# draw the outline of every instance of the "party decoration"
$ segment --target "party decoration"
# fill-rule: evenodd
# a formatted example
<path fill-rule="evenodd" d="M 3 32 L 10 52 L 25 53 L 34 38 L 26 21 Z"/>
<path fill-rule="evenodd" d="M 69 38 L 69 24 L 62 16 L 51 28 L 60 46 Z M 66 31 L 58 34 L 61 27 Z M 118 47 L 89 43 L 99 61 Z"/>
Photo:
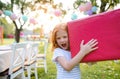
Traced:
<path fill-rule="evenodd" d="M 96 12 L 97 11 L 97 7 L 95 6 L 93 6 L 91 10 L 93 11 L 91 12 Z"/>
<path fill-rule="evenodd" d="M 79 51 L 80 49 L 80 44 L 83 39 L 85 43 L 86 43 L 93 38 L 98 40 L 98 45 L 96 46 L 100 47 L 96 50 L 92 52 L 83 58 L 81 62 L 93 62 L 100 61 L 111 60 L 115 60 L 120 59 L 120 9 L 116 9 L 118 10 L 107 11 L 107 12 L 97 14 L 93 16 L 81 19 L 68 22 L 68 29 L 70 44 L 70 50 L 73 58 Z"/>
<path fill-rule="evenodd" d="M 90 2 L 86 2 L 88 3 L 82 4 L 79 6 L 79 10 L 82 11 L 80 12 L 90 10 L 92 8 L 92 4 Z"/>
<path fill-rule="evenodd" d="M 76 18 L 78 17 L 77 14 L 73 13 L 71 17 L 72 20 L 78 19 Z"/>
<path fill-rule="evenodd" d="M 17 18 L 16 14 L 12 13 L 14 14 L 11 14 L 10 19 L 11 17 L 11 20 L 15 21 Z"/>
<path fill-rule="evenodd" d="M 30 18 L 29 22 L 33 24 L 37 24 L 37 22 L 34 18 Z"/>
<path fill-rule="evenodd" d="M 91 2 L 87 2 L 85 5 L 86 10 L 85 8 L 86 12 L 87 11 L 91 9 L 92 7 L 92 6 Z"/>
<path fill-rule="evenodd" d="M 62 12 L 58 9 L 57 8 L 54 12 L 55 16 L 58 16 L 56 17 L 61 16 Z"/>
<path fill-rule="evenodd" d="M 79 6 L 79 9 L 82 13 L 82 11 L 86 11 L 86 6 L 85 8 L 84 4 L 83 4 Z"/>
<path fill-rule="evenodd" d="M 24 33 L 22 32 L 20 32 L 20 37 L 24 37 Z"/>
<path fill-rule="evenodd" d="M 92 15 L 93 14 L 92 10 L 89 10 L 85 12 L 85 14 Z"/>
<path fill-rule="evenodd" d="M 29 18 L 25 15 L 22 15 L 23 22 L 24 20 L 26 22 L 28 19 Z"/>
<path fill-rule="evenodd" d="M 8 10 L 6 10 L 2 12 L 7 16 L 11 16 L 12 12 Z"/>
<path fill-rule="evenodd" d="M 97 11 L 97 7 L 96 6 L 92 6 L 91 2 L 86 2 L 88 3 L 82 4 L 79 6 L 79 10 L 82 12 L 84 12 L 84 14 L 88 15 L 92 15 L 94 11 L 95 13 Z"/>

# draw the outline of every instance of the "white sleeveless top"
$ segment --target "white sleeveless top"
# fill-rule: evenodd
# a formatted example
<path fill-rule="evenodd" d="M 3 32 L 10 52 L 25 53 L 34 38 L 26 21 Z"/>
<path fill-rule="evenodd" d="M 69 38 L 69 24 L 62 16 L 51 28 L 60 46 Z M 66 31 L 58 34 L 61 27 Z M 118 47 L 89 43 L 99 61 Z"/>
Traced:
<path fill-rule="evenodd" d="M 80 70 L 80 69 L 79 65 L 75 66 L 71 71 L 67 71 L 63 69 L 65 68 L 61 68 L 63 67 L 59 64 L 60 63 L 56 61 L 56 58 L 59 56 L 64 56 L 68 61 L 71 60 L 71 53 L 68 51 L 64 50 L 60 48 L 56 48 L 54 51 L 54 52 L 53 56 L 52 61 L 55 62 L 57 70 L 57 79 L 81 79 Z M 63 60 L 63 62 L 64 62 L 64 61 Z"/>

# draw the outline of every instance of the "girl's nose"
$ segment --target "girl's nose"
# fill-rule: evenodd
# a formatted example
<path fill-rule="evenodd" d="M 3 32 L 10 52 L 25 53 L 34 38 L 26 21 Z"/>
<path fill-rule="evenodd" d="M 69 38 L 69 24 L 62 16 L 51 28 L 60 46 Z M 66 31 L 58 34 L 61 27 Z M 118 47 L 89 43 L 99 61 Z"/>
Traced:
<path fill-rule="evenodd" d="M 64 42 L 64 38 L 61 38 L 61 42 Z"/>

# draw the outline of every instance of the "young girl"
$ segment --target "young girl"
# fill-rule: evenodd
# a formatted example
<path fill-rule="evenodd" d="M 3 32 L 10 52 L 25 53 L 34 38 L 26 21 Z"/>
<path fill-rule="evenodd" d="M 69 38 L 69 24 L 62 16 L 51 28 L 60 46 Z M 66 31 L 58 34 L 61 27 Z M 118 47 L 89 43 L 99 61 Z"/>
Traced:
<path fill-rule="evenodd" d="M 96 46 L 98 43 L 96 39 L 92 39 L 88 42 L 85 44 L 84 45 L 84 41 L 85 40 L 81 41 L 80 48 L 80 50 L 77 55 L 73 58 L 71 58 L 71 56 L 69 44 L 68 32 L 67 28 L 67 24 L 66 23 L 62 23 L 57 25 L 56 26 L 53 30 L 52 35 L 52 41 L 51 39 L 52 45 L 52 49 L 54 53 L 53 56 L 52 60 L 56 63 L 57 71 L 57 79 L 80 79 L 81 77 L 80 73 L 80 69 L 79 64 L 83 57 L 89 53 L 97 49 L 98 47 Z"/>

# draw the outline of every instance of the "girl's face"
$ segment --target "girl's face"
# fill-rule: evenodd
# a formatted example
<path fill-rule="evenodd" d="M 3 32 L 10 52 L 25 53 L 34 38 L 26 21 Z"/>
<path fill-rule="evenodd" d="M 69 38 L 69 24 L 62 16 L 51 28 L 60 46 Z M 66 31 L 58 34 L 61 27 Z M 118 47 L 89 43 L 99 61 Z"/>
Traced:
<path fill-rule="evenodd" d="M 56 34 L 56 41 L 59 47 L 66 50 L 69 48 L 68 37 L 68 35 L 66 31 L 64 30 L 59 30 Z"/>

